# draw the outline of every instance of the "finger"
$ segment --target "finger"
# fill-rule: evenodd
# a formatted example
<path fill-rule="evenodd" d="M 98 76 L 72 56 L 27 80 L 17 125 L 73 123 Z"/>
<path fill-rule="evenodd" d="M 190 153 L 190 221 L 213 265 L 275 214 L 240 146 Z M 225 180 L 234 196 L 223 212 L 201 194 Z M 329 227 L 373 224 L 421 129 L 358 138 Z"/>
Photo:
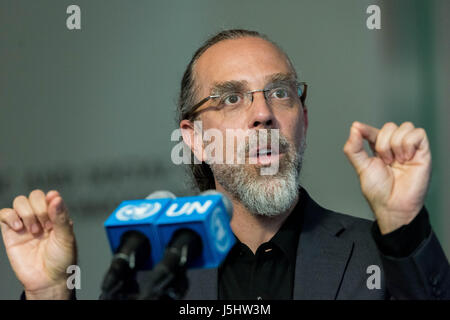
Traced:
<path fill-rule="evenodd" d="M 73 228 L 72 230 L 73 223 L 70 219 L 67 208 L 62 198 L 59 196 L 52 200 L 52 201 L 49 205 L 48 211 L 50 220 L 52 223 L 53 229 L 57 238 L 70 240 L 73 236 Z"/>
<path fill-rule="evenodd" d="M 23 224 L 21 220 L 17 214 L 14 209 L 9 208 L 5 208 L 0 210 L 0 222 L 7 225 L 10 228 L 16 231 L 20 231 L 23 227 Z"/>
<path fill-rule="evenodd" d="M 402 146 L 404 150 L 406 157 L 406 161 L 411 160 L 414 156 L 417 150 L 428 150 L 429 145 L 427 136 L 425 130 L 422 128 L 416 128 L 405 135 L 402 141 Z"/>
<path fill-rule="evenodd" d="M 407 158 L 403 148 L 403 139 L 407 134 L 413 130 L 414 130 L 414 125 L 410 122 L 404 122 L 401 126 L 396 129 L 393 133 L 390 141 L 391 149 L 395 157 L 395 159 L 401 163 L 403 163 L 406 159 Z"/>
<path fill-rule="evenodd" d="M 48 205 L 52 200 L 58 196 L 60 196 L 59 192 L 55 190 L 53 190 L 49 191 L 46 195 L 46 199 Z"/>
<path fill-rule="evenodd" d="M 350 129 L 349 137 L 343 149 L 344 152 L 355 169 L 359 175 L 368 165 L 370 161 L 369 155 L 367 153 L 364 148 L 364 144 L 363 135 L 357 122 L 355 122 Z"/>
<path fill-rule="evenodd" d="M 55 190 L 50 190 L 46 195 L 47 207 L 48 209 L 49 205 L 52 201 L 54 199 L 59 196 L 60 196 L 59 192 Z M 52 225 L 51 221 L 50 220 L 49 225 L 51 229 Z"/>
<path fill-rule="evenodd" d="M 23 222 L 28 231 L 34 234 L 40 233 L 41 229 L 40 225 L 29 203 L 27 198 L 24 196 L 19 196 L 14 199 L 13 203 L 13 207 L 16 212 Z"/>
<path fill-rule="evenodd" d="M 398 127 L 395 123 L 389 122 L 384 125 L 380 131 L 376 140 L 375 149 L 378 156 L 387 164 L 393 163 L 394 157 L 392 152 L 391 147 L 390 141 L 393 133 Z"/>
<path fill-rule="evenodd" d="M 42 227 L 43 227 L 48 230 L 51 228 L 51 224 L 48 217 L 48 210 L 47 206 L 46 197 L 43 191 L 39 190 L 34 190 L 30 193 L 29 198 L 29 202 Z"/>
<path fill-rule="evenodd" d="M 376 128 L 366 124 L 359 122 L 355 122 L 353 125 L 357 127 L 361 134 L 364 139 L 365 139 L 373 146 L 375 145 L 377 138 L 378 135 L 380 130 Z"/>

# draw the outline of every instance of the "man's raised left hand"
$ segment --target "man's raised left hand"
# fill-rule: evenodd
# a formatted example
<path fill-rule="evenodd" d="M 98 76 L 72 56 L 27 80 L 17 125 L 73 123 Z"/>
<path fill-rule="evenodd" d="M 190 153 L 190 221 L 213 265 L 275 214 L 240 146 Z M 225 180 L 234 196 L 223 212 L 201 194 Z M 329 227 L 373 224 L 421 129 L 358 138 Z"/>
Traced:
<path fill-rule="evenodd" d="M 428 140 L 425 130 L 421 128 L 415 128 L 411 122 L 406 122 L 398 126 L 391 122 L 387 123 L 380 129 L 358 122 L 354 122 L 350 130 L 350 134 L 343 150 L 358 174 L 362 191 L 376 217 L 379 228 L 382 234 L 387 234 L 412 221 L 420 211 L 424 204 L 425 198 L 429 183 L 431 170 L 431 154 Z M 364 148 L 364 140 L 368 141 L 371 148 L 374 152 L 374 156 L 369 156 Z"/>

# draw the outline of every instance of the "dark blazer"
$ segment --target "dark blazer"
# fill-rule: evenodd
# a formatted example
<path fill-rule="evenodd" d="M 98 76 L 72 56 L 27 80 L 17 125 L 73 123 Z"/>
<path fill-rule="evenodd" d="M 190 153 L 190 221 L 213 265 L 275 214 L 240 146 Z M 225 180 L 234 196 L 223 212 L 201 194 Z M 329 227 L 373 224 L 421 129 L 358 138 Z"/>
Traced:
<path fill-rule="evenodd" d="M 371 232 L 372 221 L 354 217 L 331 211 L 321 207 L 306 193 L 306 202 L 304 212 L 304 220 L 298 246 L 296 260 L 293 299 L 300 299 L 450 299 L 450 267 L 447 259 L 433 231 L 410 256 L 403 258 L 396 258 L 383 255 L 378 249 Z M 218 299 L 218 268 L 213 269 L 193 269 L 188 271 L 189 289 L 185 297 L 188 300 L 203 300 Z M 367 268 L 372 265 L 379 266 L 381 273 L 381 289 L 368 289 L 367 282 L 373 271 L 368 272 Z"/>

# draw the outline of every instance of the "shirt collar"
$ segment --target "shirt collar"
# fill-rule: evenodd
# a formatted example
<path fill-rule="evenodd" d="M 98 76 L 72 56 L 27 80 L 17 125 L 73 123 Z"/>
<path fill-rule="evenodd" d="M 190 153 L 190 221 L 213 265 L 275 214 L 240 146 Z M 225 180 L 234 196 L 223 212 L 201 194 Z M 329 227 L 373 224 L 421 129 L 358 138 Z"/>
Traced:
<path fill-rule="evenodd" d="M 291 263 L 295 263 L 296 259 L 298 242 L 302 223 L 303 219 L 306 196 L 302 189 L 300 189 L 299 200 L 294 208 L 275 235 L 272 238 L 269 242 L 274 243 L 279 249 L 283 251 L 288 258 Z"/>
<path fill-rule="evenodd" d="M 303 188 L 300 188 L 299 195 L 299 200 L 294 208 L 275 235 L 268 242 L 277 246 L 288 258 L 291 263 L 295 263 L 300 232 L 304 214 L 305 203 L 307 199 L 306 193 Z M 237 239 L 237 241 L 230 251 L 228 257 L 232 256 L 237 257 L 242 249 L 242 248 L 246 246 Z"/>

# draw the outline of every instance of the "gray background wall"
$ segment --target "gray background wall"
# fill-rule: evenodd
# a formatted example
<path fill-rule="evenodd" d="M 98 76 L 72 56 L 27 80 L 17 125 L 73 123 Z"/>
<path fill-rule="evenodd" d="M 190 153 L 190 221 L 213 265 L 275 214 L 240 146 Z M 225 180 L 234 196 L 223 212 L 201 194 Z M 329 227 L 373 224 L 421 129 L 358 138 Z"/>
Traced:
<path fill-rule="evenodd" d="M 35 188 L 60 190 L 69 205 L 77 234 L 82 281 L 78 296 L 82 299 L 97 299 L 102 277 L 111 257 L 102 224 L 120 200 L 144 197 L 154 189 L 169 189 L 182 196 L 191 192 L 185 182 L 184 169 L 170 163 L 170 152 L 175 143 L 170 141 L 170 134 L 175 127 L 174 112 L 181 76 L 192 54 L 206 37 L 221 29 L 239 27 L 259 30 L 278 42 L 290 55 L 302 80 L 309 82 L 308 103 L 310 124 L 303 183 L 315 199 L 325 207 L 357 216 L 374 219 L 360 191 L 356 175 L 341 150 L 347 138 L 351 123 L 356 119 L 378 127 L 388 121 L 402 122 L 408 120 L 426 129 L 430 137 L 433 154 L 433 176 L 427 203 L 431 213 L 432 224 L 446 251 L 450 253 L 450 204 L 448 194 L 450 178 L 446 165 L 450 154 L 449 105 L 450 50 L 448 37 L 450 5 L 446 0 L 422 1 L 309 0 L 303 1 L 62 1 L 10 1 L 0 0 L 0 207 L 9 207 L 15 195 L 26 194 Z M 12 272 L 2 242 L 0 248 L 0 299 L 17 299 L 22 288 Z M 82 30 L 70 31 L 66 29 L 66 7 L 74 3 L 81 7 Z M 366 29 L 366 9 L 371 3 L 381 6 L 382 30 Z"/>

